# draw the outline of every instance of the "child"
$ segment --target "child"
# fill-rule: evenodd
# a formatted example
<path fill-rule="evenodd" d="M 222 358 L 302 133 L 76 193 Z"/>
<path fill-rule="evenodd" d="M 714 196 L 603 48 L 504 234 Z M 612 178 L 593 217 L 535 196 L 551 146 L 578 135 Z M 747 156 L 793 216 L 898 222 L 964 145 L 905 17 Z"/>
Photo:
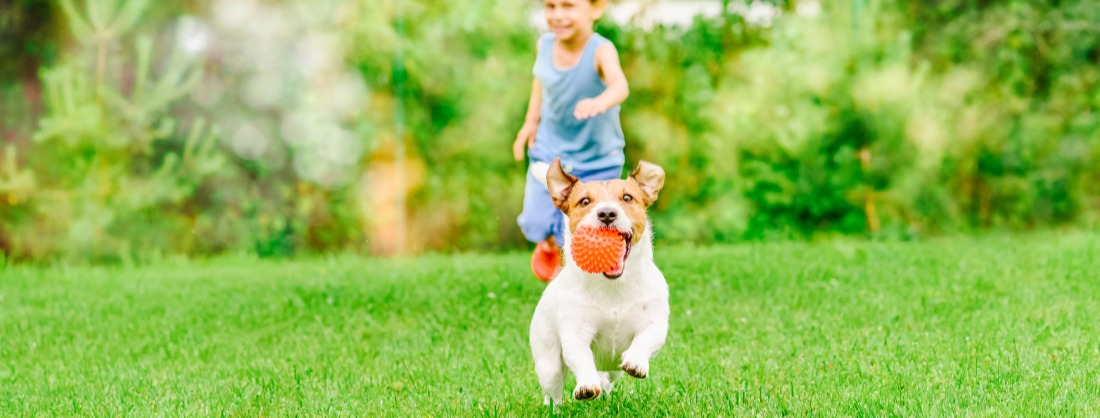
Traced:
<path fill-rule="evenodd" d="M 619 104 L 629 96 L 628 84 L 620 64 L 617 51 L 611 42 L 593 31 L 594 22 L 602 16 L 607 0 L 543 0 L 546 19 L 551 32 L 540 37 L 537 57 L 533 71 L 535 77 L 525 121 L 512 147 L 516 161 L 524 159 L 524 146 L 531 162 L 549 162 L 560 156 L 564 170 L 583 181 L 620 179 L 624 160 L 624 138 L 619 119 Z M 523 209 L 517 220 L 525 237 L 537 245 L 532 258 L 532 269 L 538 278 L 548 282 L 560 268 L 560 245 L 562 241 L 563 215 L 554 205 L 546 189 L 528 172 Z"/>

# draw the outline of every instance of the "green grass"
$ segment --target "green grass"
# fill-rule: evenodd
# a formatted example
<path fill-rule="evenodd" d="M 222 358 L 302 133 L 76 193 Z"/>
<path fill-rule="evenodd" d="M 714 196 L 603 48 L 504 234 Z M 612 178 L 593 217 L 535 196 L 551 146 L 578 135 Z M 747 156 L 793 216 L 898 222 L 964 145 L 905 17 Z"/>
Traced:
<path fill-rule="evenodd" d="M 220 260 L 170 263 L 138 268 L 10 268 L 0 271 L 0 416 L 66 415 L 135 416 L 261 416 L 314 415 L 387 416 L 545 416 L 526 341 L 528 321 L 543 286 L 528 273 L 527 254 L 428 257 L 397 261 L 366 260 L 350 257 L 296 261 Z M 667 346 L 651 364 L 650 380 L 623 379 L 611 396 L 585 403 L 568 399 L 558 412 L 565 416 L 959 416 L 1100 416 L 1100 236 L 1082 233 L 1050 235 L 944 239 L 918 243 L 751 244 L 701 249 L 660 248 L 657 255 L 672 288 L 672 320 Z"/>

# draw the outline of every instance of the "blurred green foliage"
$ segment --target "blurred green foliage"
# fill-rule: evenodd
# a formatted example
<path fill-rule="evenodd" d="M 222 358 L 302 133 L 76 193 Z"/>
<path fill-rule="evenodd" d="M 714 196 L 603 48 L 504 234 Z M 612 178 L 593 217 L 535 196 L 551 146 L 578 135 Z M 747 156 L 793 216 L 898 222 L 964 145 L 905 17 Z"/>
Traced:
<path fill-rule="evenodd" d="M 1056 7 L 1020 2 L 856 2 L 828 2 L 819 16 L 805 17 L 793 12 L 750 40 L 723 46 L 706 32 L 736 19 L 701 20 L 679 38 L 702 40 L 684 44 L 683 55 L 697 46 L 727 52 L 678 61 L 659 51 L 659 42 L 617 42 L 645 47 L 625 52 L 634 91 L 650 92 L 674 79 L 691 86 L 655 94 L 652 98 L 678 98 L 677 105 L 645 106 L 656 100 L 632 100 L 623 119 L 635 124 L 627 136 L 645 147 L 631 156 L 654 159 L 669 169 L 671 191 L 662 194 L 664 210 L 656 213 L 663 236 L 701 242 L 766 237 L 804 237 L 827 232 L 868 233 L 868 199 L 873 203 L 880 234 L 902 237 L 931 232 L 968 231 L 988 227 L 1022 228 L 1094 220 L 1097 206 L 1095 158 L 1100 149 L 1096 119 L 1097 32 L 1082 26 L 1095 19 L 1095 2 L 1069 2 Z M 636 76 L 657 73 L 652 82 Z"/>
<path fill-rule="evenodd" d="M 22 183 L 11 180 L 7 190 L 16 206 L 5 220 L 22 221 L 4 228 L 14 231 L 13 244 L 33 257 L 56 255 L 97 259 L 131 259 L 144 253 L 191 251 L 194 232 L 185 207 L 195 205 L 195 189 L 204 178 L 221 169 L 224 159 L 217 147 L 214 132 L 198 119 L 186 130 L 180 130 L 168 107 L 192 90 L 201 76 L 201 66 L 174 53 L 155 77 L 151 75 L 153 40 L 143 37 L 134 42 L 133 62 L 124 58 L 130 54 L 108 54 L 108 49 L 128 43 L 129 34 L 148 2 L 136 1 L 114 9 L 112 2 L 90 2 L 83 14 L 68 1 L 60 2 L 74 32 L 94 56 L 90 67 L 77 60 L 67 60 L 41 73 L 46 111 L 39 121 L 28 163 L 34 176 L 12 174 L 10 178 L 23 178 Z M 9 157 L 8 173 L 27 173 Z M 123 87 L 119 74 L 132 76 Z"/>
<path fill-rule="evenodd" d="M 149 254 L 200 254 L 239 250 L 268 255 L 346 249 L 383 253 L 434 250 L 496 250 L 525 245 L 514 221 L 522 202 L 524 166 L 511 160 L 510 145 L 526 111 L 537 34 L 530 17 L 538 2 L 492 1 L 192 2 L 170 6 L 138 1 L 89 0 L 43 12 L 22 1 L 12 6 L 23 15 L 50 16 L 70 31 L 51 36 L 39 27 L 23 28 L 20 39 L 42 51 L 60 49 L 56 63 L 41 63 L 43 113 L 37 117 L 32 141 L 11 141 L 0 159 L 0 247 L 21 257 L 129 259 Z M 619 25 L 606 18 L 596 28 L 617 44 L 632 91 L 622 110 L 629 165 L 642 158 L 663 165 L 669 177 L 653 215 L 660 240 L 697 243 L 849 234 L 901 238 L 999 228 L 1019 229 L 1095 223 L 1100 205 L 1100 159 L 1100 5 L 1097 1 L 1028 2 L 862 0 L 773 2 L 781 13 L 767 22 L 746 19 L 729 0 L 725 12 L 682 26 Z M 200 27 L 212 45 L 197 55 L 179 52 L 181 28 Z M 6 88 L 1 107 L 15 110 L 20 89 Z M 251 23 L 238 28 L 232 15 Z"/>

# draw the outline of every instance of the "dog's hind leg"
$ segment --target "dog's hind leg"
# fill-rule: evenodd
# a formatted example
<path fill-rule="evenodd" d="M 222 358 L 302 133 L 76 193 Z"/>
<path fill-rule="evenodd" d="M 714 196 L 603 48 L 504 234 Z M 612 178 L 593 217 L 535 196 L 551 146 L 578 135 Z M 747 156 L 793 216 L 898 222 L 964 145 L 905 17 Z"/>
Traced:
<path fill-rule="evenodd" d="M 558 405 L 562 403 L 564 378 L 565 374 L 561 344 L 545 316 L 539 314 L 541 310 L 537 309 L 532 322 L 530 338 L 530 345 L 536 373 L 540 386 L 544 394 L 544 403 Z"/>
<path fill-rule="evenodd" d="M 565 373 L 559 348 L 557 353 L 546 352 L 540 353 L 536 353 L 535 362 L 535 366 L 536 372 L 539 382 L 544 394 L 544 404 L 552 404 L 557 405 L 562 404 L 564 377 Z"/>

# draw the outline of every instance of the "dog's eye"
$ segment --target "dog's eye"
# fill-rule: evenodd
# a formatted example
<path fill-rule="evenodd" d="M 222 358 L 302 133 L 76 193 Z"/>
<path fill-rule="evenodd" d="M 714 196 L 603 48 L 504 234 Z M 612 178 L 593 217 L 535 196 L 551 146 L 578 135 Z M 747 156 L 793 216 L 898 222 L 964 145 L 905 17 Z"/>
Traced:
<path fill-rule="evenodd" d="M 579 205 L 583 207 L 583 206 L 587 206 L 590 202 L 590 199 L 586 197 L 584 198 L 583 198 L 579 201 Z"/>
<path fill-rule="evenodd" d="M 634 199 L 632 195 L 628 194 L 624 194 L 623 199 L 626 202 L 632 202 Z"/>

